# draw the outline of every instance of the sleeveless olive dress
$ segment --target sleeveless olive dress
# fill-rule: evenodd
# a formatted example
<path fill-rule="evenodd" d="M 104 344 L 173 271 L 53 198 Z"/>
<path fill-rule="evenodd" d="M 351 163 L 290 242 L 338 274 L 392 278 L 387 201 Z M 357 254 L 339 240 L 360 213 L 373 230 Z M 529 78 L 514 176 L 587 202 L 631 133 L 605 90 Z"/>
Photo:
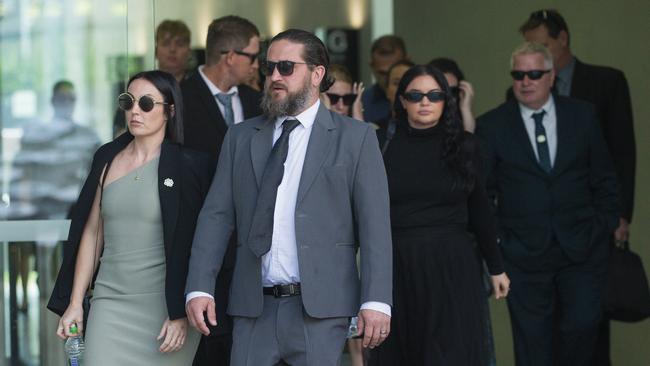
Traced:
<path fill-rule="evenodd" d="M 94 366 L 111 365 L 191 365 L 201 335 L 188 325 L 187 338 L 180 352 L 162 353 L 158 350 L 163 341 L 156 339 L 167 316 L 165 293 L 165 254 L 161 211 L 158 190 L 158 157 L 104 187 L 101 210 L 104 224 L 104 248 L 96 281 L 86 332 L 86 349 L 83 363 Z"/>

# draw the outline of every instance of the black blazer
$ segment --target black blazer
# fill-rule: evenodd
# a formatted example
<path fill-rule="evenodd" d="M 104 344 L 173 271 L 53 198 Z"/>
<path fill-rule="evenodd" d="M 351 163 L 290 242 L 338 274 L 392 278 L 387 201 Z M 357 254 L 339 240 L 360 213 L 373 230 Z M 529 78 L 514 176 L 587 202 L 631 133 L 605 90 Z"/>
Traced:
<path fill-rule="evenodd" d="M 193 149 L 209 153 L 216 163 L 227 128 L 226 124 L 213 95 L 198 71 L 181 83 L 181 87 L 184 103 L 184 145 Z M 239 85 L 238 90 L 242 105 L 245 120 L 263 114 L 260 105 L 261 93 L 245 85 Z"/>
<path fill-rule="evenodd" d="M 166 141 L 162 144 L 158 169 L 159 193 L 162 215 L 166 265 L 165 294 L 169 318 L 173 320 L 186 316 L 184 291 L 189 262 L 190 251 L 197 218 L 208 190 L 214 170 L 211 160 L 206 154 L 193 151 Z M 102 171 L 134 137 L 128 132 L 99 148 L 94 157 L 90 173 L 84 184 L 77 202 L 71 213 L 71 224 L 67 244 L 69 248 L 65 256 L 47 307 L 61 316 L 68 306 L 72 289 L 77 253 L 83 231 L 94 200 Z M 171 187 L 165 186 L 164 181 L 170 177 L 174 183 Z"/>
<path fill-rule="evenodd" d="M 609 67 L 586 64 L 576 59 L 571 85 L 570 97 L 586 101 L 594 104 L 603 134 L 613 160 L 618 175 L 621 200 L 621 216 L 631 222 L 633 216 L 636 161 L 636 154 L 634 128 L 630 94 L 627 81 L 622 71 Z M 507 93 L 507 99 L 514 99 L 511 87 Z"/>
<path fill-rule="evenodd" d="M 550 173 L 546 173 L 539 165 L 520 114 L 519 104 L 512 99 L 478 118 L 476 134 L 483 140 L 488 191 L 496 200 L 502 252 L 508 260 L 534 268 L 538 266 L 542 255 L 554 240 L 558 241 L 568 257 L 577 262 L 585 260 L 593 251 L 595 246 L 605 245 L 618 223 L 619 211 L 617 178 L 613 165 L 597 121 L 593 105 L 577 100 L 555 96 L 558 142 L 555 163 Z"/>

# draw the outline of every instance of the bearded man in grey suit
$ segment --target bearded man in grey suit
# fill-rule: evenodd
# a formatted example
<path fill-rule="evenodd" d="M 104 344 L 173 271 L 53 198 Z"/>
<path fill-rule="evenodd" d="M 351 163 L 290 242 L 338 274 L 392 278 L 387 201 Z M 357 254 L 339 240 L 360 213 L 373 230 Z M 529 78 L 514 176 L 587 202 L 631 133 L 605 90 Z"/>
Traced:
<path fill-rule="evenodd" d="M 264 115 L 231 127 L 227 132 L 220 155 L 217 171 L 197 224 L 186 287 L 188 316 L 191 324 L 204 334 L 208 332 L 204 317 L 213 325 L 217 322 L 214 301 L 210 296 L 226 250 L 230 233 L 236 228 L 238 235 L 235 265 L 228 308 L 234 323 L 231 365 L 338 365 L 347 332 L 348 318 L 357 315 L 364 346 L 373 348 L 385 340 L 389 332 L 392 297 L 392 258 L 387 181 L 375 133 L 371 126 L 331 112 L 320 103 L 318 95 L 334 82 L 328 75 L 329 57 L 323 43 L 310 32 L 292 29 L 279 34 L 272 39 L 262 70 L 267 76 L 262 106 Z M 361 248 L 360 280 L 356 262 L 356 249 Z"/>

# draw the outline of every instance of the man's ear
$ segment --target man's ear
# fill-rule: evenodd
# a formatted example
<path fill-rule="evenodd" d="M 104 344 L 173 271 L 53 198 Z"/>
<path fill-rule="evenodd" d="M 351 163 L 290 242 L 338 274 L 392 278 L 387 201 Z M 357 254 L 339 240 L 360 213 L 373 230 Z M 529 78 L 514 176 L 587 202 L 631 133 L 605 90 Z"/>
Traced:
<path fill-rule="evenodd" d="M 558 35 L 558 40 L 563 47 L 568 47 L 568 35 L 566 31 L 565 30 L 561 30 Z"/>
<path fill-rule="evenodd" d="M 325 71 L 325 67 L 321 65 L 316 65 L 318 66 L 315 66 L 312 72 L 312 83 L 314 86 L 319 87 L 326 73 Z"/>

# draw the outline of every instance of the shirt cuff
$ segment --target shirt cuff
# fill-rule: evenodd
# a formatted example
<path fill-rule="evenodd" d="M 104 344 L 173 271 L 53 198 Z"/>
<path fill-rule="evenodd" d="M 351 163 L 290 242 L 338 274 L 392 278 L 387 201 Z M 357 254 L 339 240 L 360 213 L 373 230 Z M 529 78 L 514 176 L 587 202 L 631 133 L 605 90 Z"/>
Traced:
<path fill-rule="evenodd" d="M 383 313 L 389 316 L 390 318 L 391 314 L 391 306 L 385 303 L 373 301 L 369 301 L 362 304 L 360 309 L 363 310 L 365 309 L 378 311 Z"/>
<path fill-rule="evenodd" d="M 192 299 L 198 297 L 209 297 L 209 298 L 214 300 L 214 297 L 211 295 L 207 293 L 199 291 L 192 291 L 186 295 L 186 304 Z"/>

